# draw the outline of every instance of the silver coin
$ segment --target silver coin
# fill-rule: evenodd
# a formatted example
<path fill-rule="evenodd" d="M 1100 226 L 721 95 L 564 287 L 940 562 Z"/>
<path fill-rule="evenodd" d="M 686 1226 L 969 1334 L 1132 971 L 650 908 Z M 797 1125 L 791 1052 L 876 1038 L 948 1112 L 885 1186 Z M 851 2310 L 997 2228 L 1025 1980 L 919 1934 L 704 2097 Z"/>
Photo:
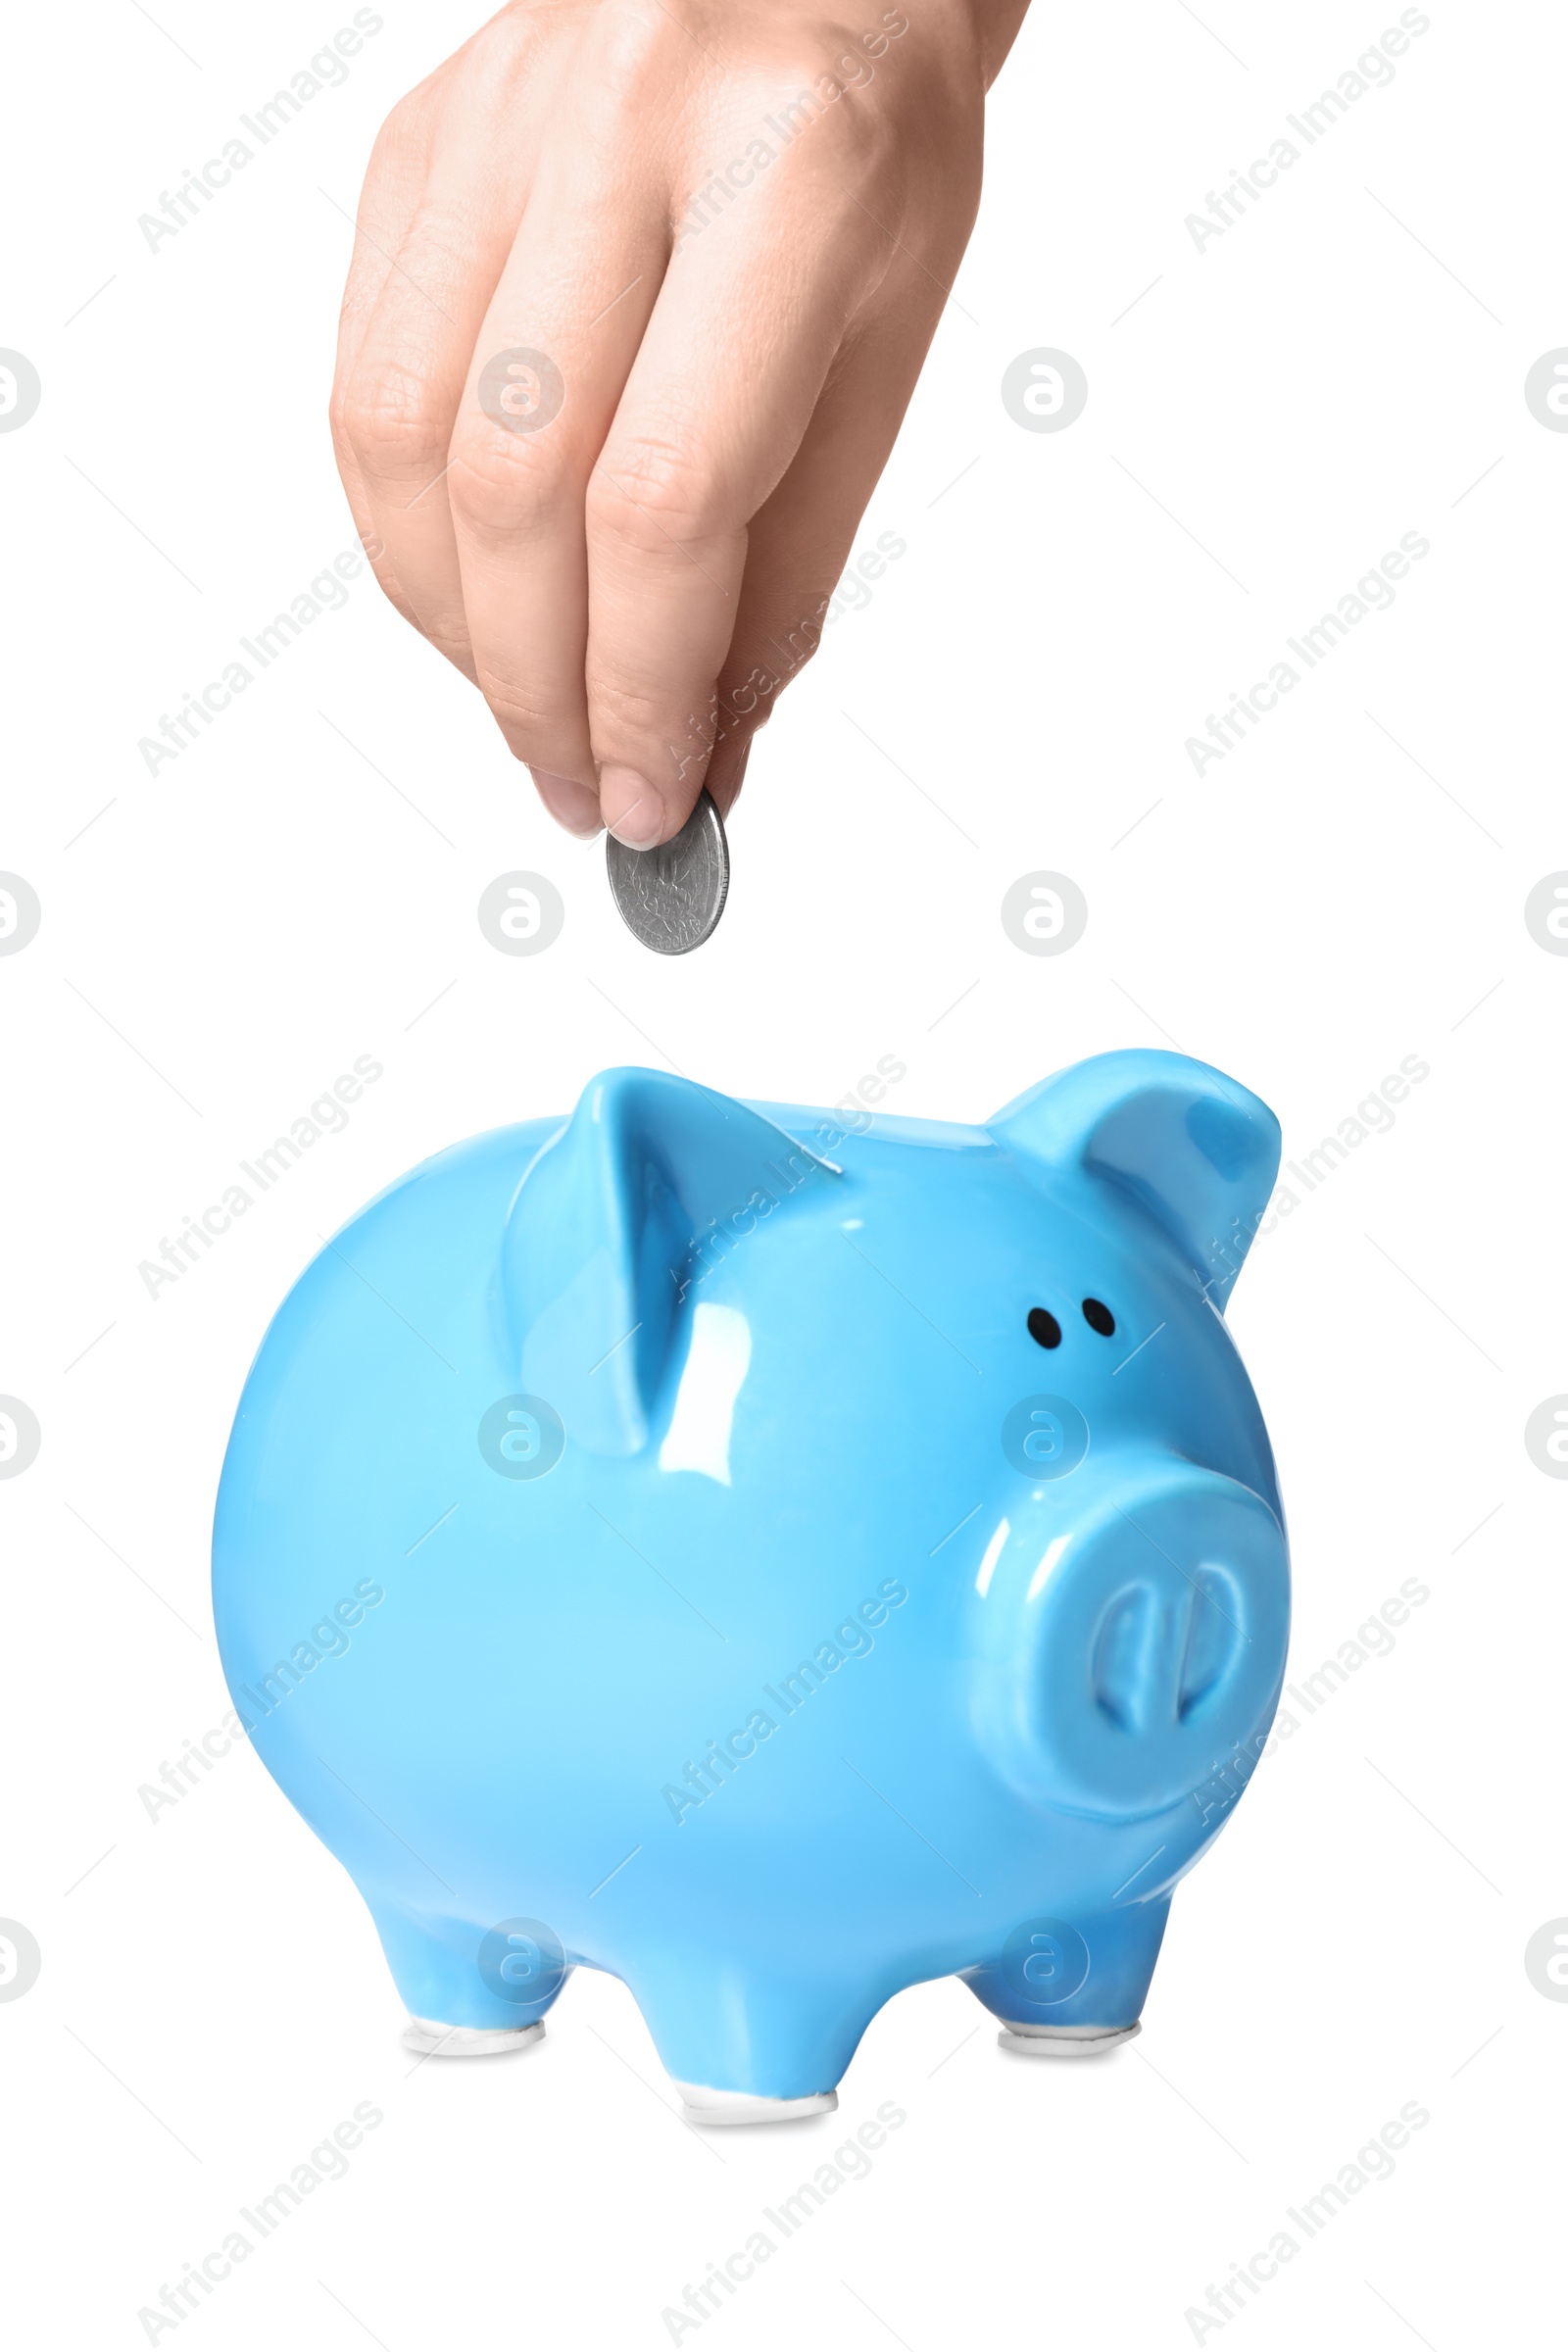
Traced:
<path fill-rule="evenodd" d="M 724 828 L 717 807 L 705 789 L 683 829 L 669 841 L 650 851 L 634 851 L 611 836 L 607 838 L 607 870 L 616 906 L 628 927 L 645 946 L 663 956 L 683 955 L 705 943 L 716 926 L 724 908 L 729 879 L 729 858 Z"/>

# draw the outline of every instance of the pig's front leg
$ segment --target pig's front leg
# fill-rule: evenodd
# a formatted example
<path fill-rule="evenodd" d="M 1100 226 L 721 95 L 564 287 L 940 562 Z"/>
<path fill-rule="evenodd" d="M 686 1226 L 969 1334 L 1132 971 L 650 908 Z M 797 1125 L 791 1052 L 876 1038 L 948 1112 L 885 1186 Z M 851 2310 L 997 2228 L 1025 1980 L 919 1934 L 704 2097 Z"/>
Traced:
<path fill-rule="evenodd" d="M 1067 2057 L 1094 2056 L 1133 2037 L 1140 2030 L 1140 2017 L 1168 1918 L 1169 1895 L 1092 1918 L 1068 1922 L 1044 1915 L 1022 1924 L 989 1961 L 961 1972 L 964 1982 L 1003 2024 L 998 2045 L 1021 2055 Z"/>
<path fill-rule="evenodd" d="M 681 2093 L 689 2121 L 706 2125 L 788 2121 L 836 2109 L 837 2086 L 869 2022 L 891 1990 L 856 1985 L 835 1966 L 833 1953 L 781 1952 L 764 1928 L 744 1952 L 662 1952 L 626 1976 L 665 2070 Z"/>
<path fill-rule="evenodd" d="M 534 2046 L 544 2037 L 543 2020 L 570 1972 L 557 1938 L 541 1923 L 515 1918 L 487 1929 L 434 1912 L 419 1914 L 375 1892 L 364 1889 L 394 1982 L 411 2015 L 404 2045 L 422 2054 L 445 2057 L 493 2055 Z"/>

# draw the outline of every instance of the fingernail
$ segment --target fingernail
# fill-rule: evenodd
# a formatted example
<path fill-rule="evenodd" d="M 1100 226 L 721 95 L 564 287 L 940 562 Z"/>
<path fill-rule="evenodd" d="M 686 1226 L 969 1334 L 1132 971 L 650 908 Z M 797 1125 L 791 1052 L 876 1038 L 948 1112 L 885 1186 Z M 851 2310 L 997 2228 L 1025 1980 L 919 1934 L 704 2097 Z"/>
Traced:
<path fill-rule="evenodd" d="M 623 845 L 643 851 L 657 844 L 663 830 L 665 814 L 662 805 L 643 776 L 627 766 L 605 764 L 600 773 L 600 805 L 610 830 Z"/>
<path fill-rule="evenodd" d="M 604 828 L 598 801 L 592 789 L 576 780 L 530 767 L 529 772 L 535 787 L 549 813 L 577 839 L 587 840 L 594 838 Z"/>

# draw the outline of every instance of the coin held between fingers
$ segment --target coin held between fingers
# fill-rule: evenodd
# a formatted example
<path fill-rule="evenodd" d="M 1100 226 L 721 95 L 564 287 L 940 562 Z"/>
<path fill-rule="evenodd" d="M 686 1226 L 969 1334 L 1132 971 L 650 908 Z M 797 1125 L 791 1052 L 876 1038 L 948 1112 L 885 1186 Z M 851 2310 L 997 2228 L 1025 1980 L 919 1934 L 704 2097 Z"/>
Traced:
<path fill-rule="evenodd" d="M 683 955 L 706 942 L 722 915 L 729 882 L 729 858 L 724 826 L 716 806 L 705 788 L 686 825 L 669 841 L 645 852 L 630 848 L 611 834 L 607 838 L 607 871 L 617 907 L 628 927 L 643 945 L 663 956 Z"/>

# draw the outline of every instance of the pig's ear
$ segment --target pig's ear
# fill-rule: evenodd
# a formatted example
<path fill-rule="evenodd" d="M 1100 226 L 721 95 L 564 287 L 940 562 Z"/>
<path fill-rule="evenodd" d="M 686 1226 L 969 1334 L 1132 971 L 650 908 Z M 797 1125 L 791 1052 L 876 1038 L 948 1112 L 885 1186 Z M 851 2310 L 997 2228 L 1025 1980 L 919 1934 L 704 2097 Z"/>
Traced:
<path fill-rule="evenodd" d="M 1016 1152 L 1063 1173 L 1075 1171 L 1111 1188 L 1156 1222 L 1221 1310 L 1272 1192 L 1280 1159 L 1280 1129 L 1274 1114 L 1250 1091 L 1208 1066 L 1171 1052 L 1141 1050 L 1107 1054 L 1083 1061 L 1022 1095 L 988 1124 L 998 1139 Z"/>
<path fill-rule="evenodd" d="M 501 1250 L 500 1281 L 506 1347 L 523 1392 L 544 1397 L 559 1411 L 570 1441 L 600 1454 L 635 1454 L 647 1442 L 690 1310 L 684 1296 L 702 1270 L 697 1250 L 712 1229 L 751 1212 L 730 1234 L 729 1247 L 786 1204 L 808 1180 L 833 1181 L 839 1171 L 741 1103 L 683 1079 L 629 1067 L 605 1073 L 590 1082 L 570 1119 L 531 1161 L 511 1203 Z"/>

